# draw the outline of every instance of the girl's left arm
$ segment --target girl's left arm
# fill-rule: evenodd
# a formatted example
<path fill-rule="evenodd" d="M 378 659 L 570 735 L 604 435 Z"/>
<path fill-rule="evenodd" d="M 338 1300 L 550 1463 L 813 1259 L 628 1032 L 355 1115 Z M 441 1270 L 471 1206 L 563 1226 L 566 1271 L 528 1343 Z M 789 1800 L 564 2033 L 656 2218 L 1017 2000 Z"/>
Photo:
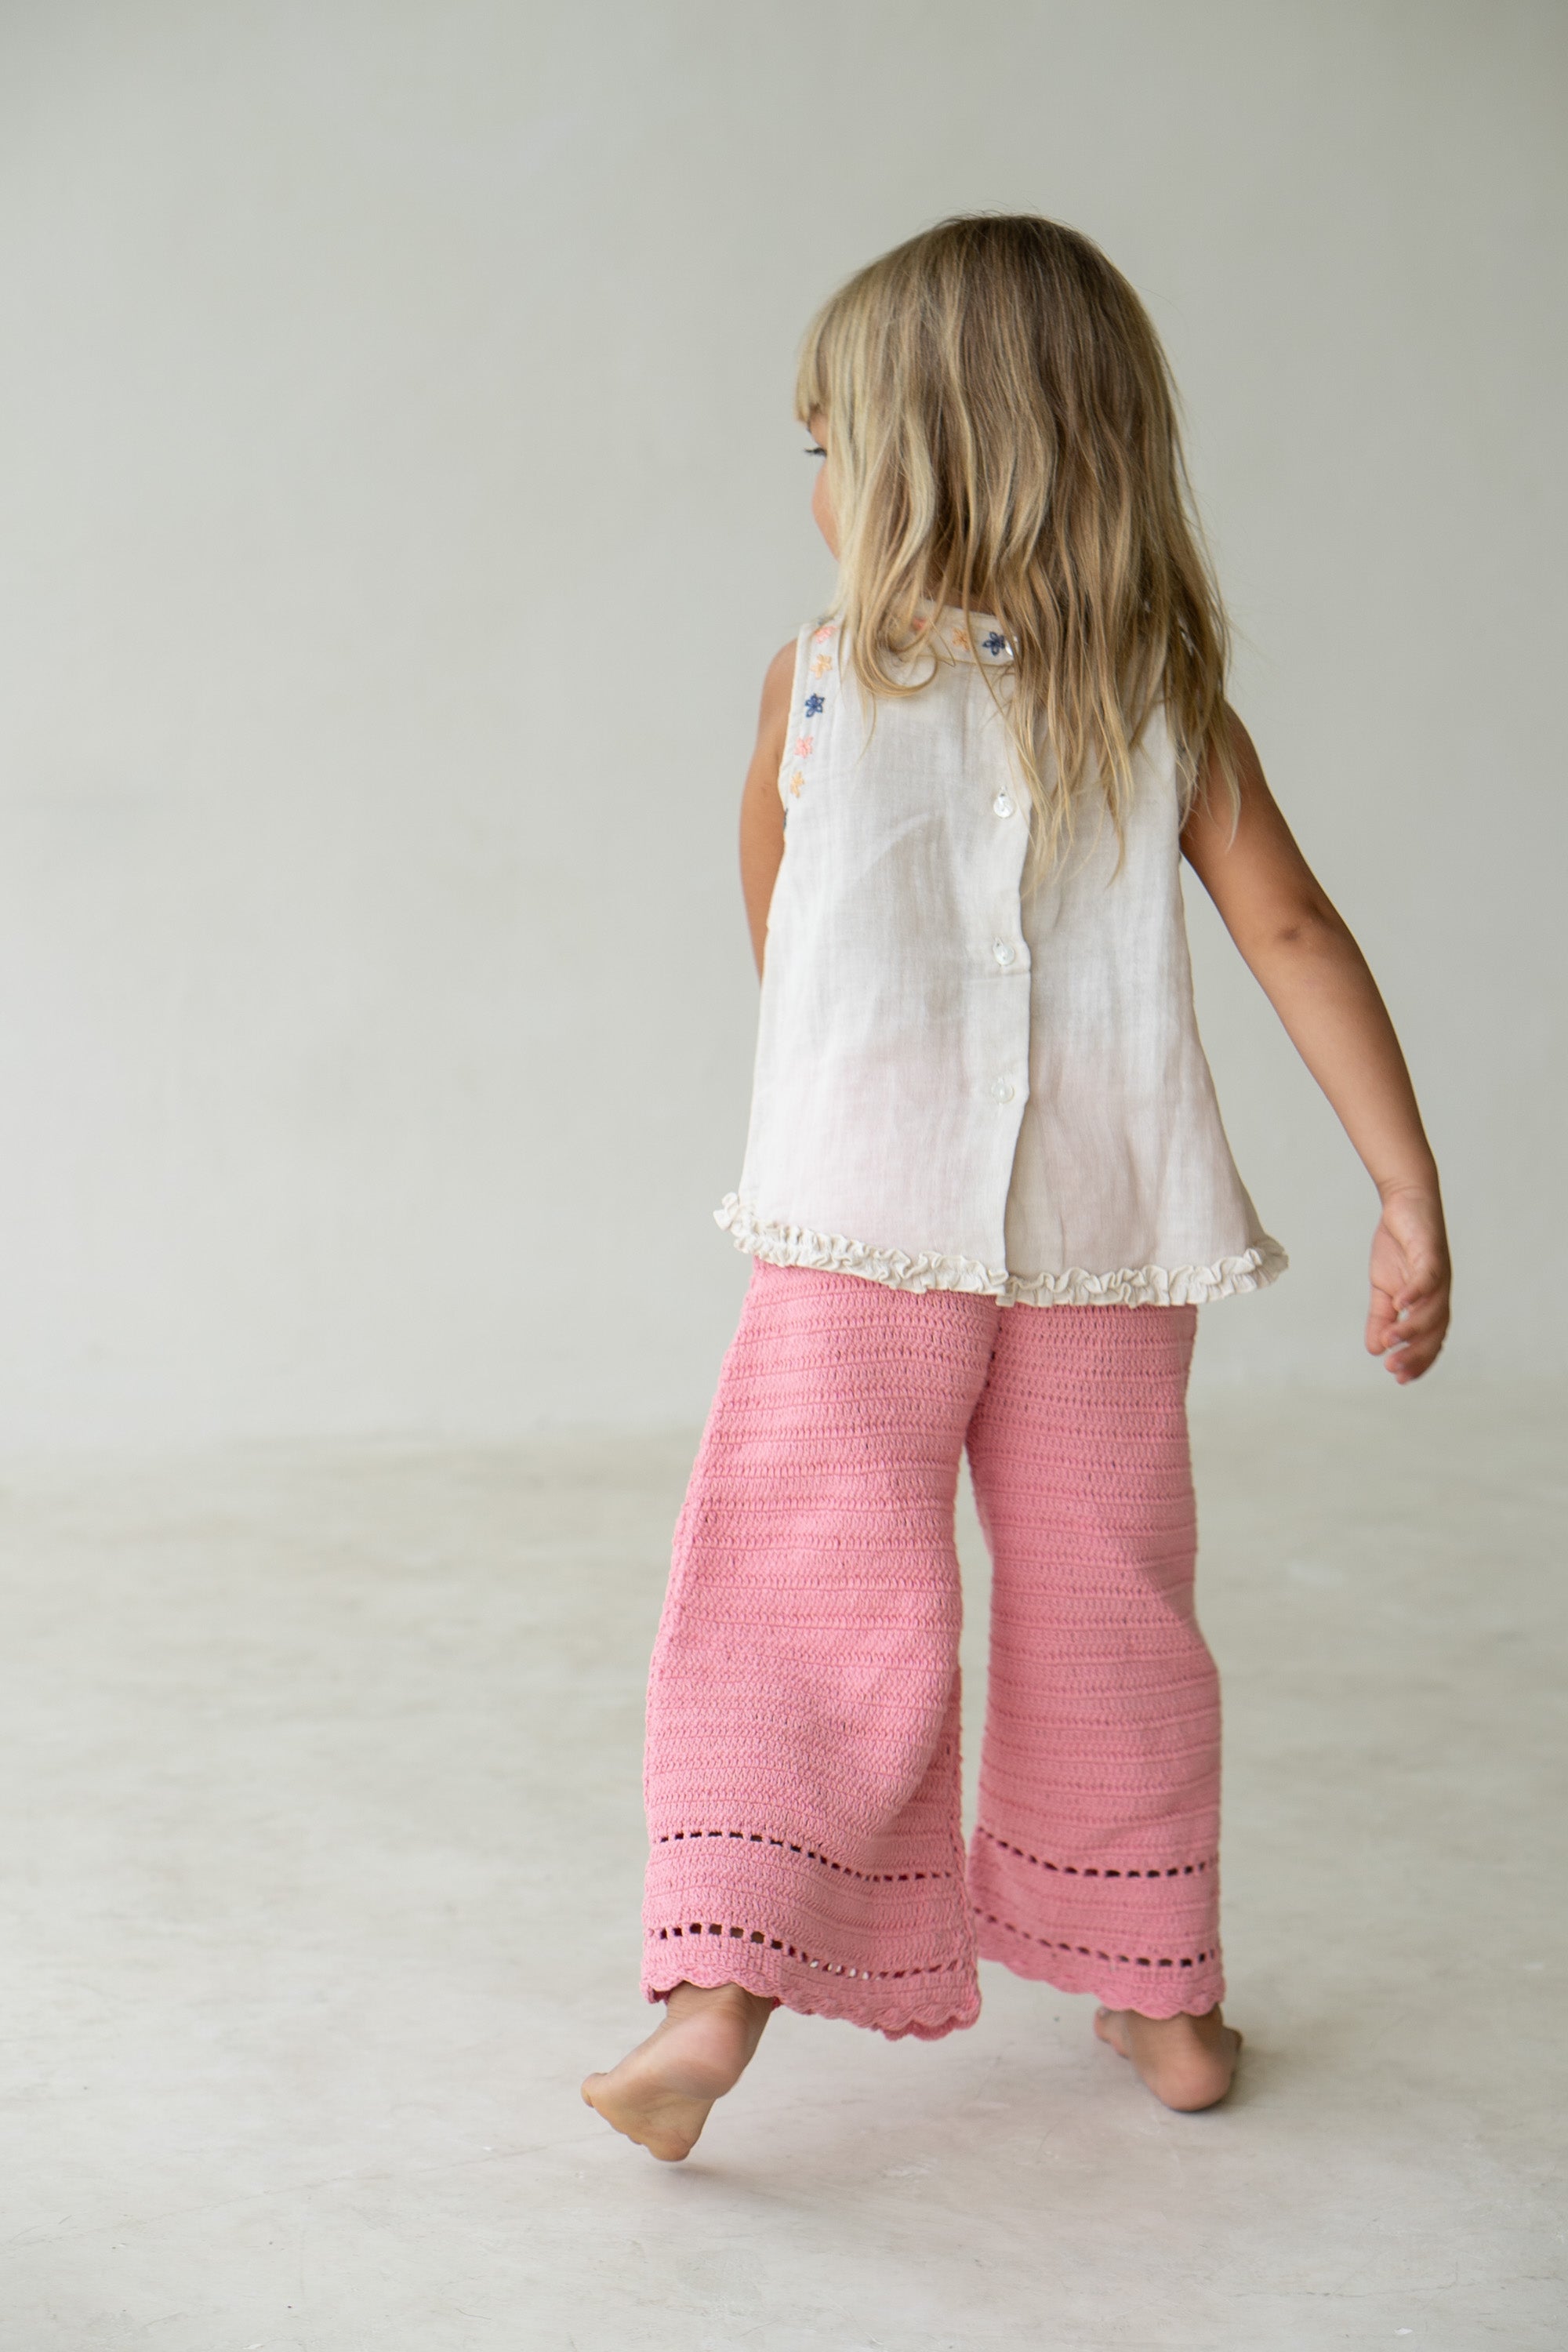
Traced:
<path fill-rule="evenodd" d="M 769 910 L 784 848 L 784 820 L 777 785 L 787 734 L 796 649 L 793 640 L 775 655 L 764 677 L 756 743 L 742 792 L 740 827 L 740 853 L 742 889 L 759 978 L 763 970 Z"/>
<path fill-rule="evenodd" d="M 1205 772 L 1183 836 L 1183 849 L 1310 1072 L 1327 1097 L 1379 1192 L 1383 1209 L 1371 1252 L 1372 1291 L 1364 1342 L 1403 1385 L 1427 1370 L 1442 1347 L 1449 1318 L 1449 1262 L 1437 1173 L 1399 1042 L 1373 978 L 1353 938 L 1309 867 L 1271 794 L 1249 737 L 1232 713 L 1232 742 L 1240 782 L 1240 811 L 1235 827 L 1212 772 Z"/>

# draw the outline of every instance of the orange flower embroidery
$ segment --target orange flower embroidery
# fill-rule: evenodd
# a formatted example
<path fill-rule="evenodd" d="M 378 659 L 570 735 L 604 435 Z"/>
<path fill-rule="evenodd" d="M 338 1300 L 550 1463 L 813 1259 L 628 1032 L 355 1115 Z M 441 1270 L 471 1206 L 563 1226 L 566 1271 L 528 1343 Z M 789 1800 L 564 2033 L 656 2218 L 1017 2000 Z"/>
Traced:
<path fill-rule="evenodd" d="M 798 768 L 792 774 L 789 781 L 789 790 L 792 795 L 799 797 L 805 780 L 804 775 Z"/>

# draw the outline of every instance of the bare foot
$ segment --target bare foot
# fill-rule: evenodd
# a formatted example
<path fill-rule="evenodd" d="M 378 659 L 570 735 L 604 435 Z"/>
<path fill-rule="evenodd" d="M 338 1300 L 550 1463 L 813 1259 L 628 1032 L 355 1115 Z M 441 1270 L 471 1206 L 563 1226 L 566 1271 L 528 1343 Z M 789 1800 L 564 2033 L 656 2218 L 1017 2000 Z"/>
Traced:
<path fill-rule="evenodd" d="M 1183 2014 L 1165 2019 L 1153 2019 L 1130 2010 L 1098 2009 L 1094 2022 L 1096 2035 L 1129 2060 L 1143 2082 L 1164 2105 L 1182 2112 L 1200 2111 L 1218 2104 L 1230 2089 L 1242 2037 L 1239 2032 L 1224 2024 L 1218 2006 L 1199 2016 Z"/>
<path fill-rule="evenodd" d="M 667 1996 L 665 2018 L 650 2035 L 608 2073 L 590 2074 L 582 2085 L 583 2099 L 614 2126 L 663 2161 L 685 2158 L 698 2139 L 714 2101 L 733 2087 L 755 2051 L 775 2001 L 751 1993 L 734 1983 L 705 1989 L 682 1981 Z"/>

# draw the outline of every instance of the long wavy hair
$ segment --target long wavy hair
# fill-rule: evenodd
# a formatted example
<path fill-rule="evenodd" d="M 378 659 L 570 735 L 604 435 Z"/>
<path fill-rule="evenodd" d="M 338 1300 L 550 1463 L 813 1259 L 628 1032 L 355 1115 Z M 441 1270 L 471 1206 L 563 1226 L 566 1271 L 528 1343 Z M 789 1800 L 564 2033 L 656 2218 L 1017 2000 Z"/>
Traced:
<path fill-rule="evenodd" d="M 1163 703 L 1178 746 L 1184 815 L 1205 766 L 1236 808 L 1236 771 L 1226 723 L 1228 627 L 1191 497 L 1170 370 L 1152 321 L 1131 285 L 1086 236 L 1036 215 L 953 216 L 858 271 L 820 310 L 804 338 L 795 394 L 800 420 L 826 419 L 828 488 L 841 539 L 836 612 L 855 673 L 872 698 L 916 693 L 935 672 L 912 656 L 925 644 L 934 663 L 949 656 L 929 620 L 933 609 L 995 616 L 1012 652 L 1000 698 L 1033 807 L 1031 878 L 1037 881 L 1063 854 L 1085 803 L 1109 814 L 1120 844 L 1132 785 L 1132 759 L 1152 711 Z"/>

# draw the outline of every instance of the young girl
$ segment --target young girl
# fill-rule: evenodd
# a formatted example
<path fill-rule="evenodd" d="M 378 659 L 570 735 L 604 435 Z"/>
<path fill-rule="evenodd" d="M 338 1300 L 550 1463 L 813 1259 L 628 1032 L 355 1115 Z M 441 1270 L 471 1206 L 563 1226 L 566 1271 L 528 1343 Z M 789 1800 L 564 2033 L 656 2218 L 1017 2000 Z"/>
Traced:
<path fill-rule="evenodd" d="M 682 1512 L 649 1688 L 644 1990 L 667 2009 L 658 2031 L 583 2095 L 658 2158 L 681 2158 L 750 2059 L 774 2005 L 932 2039 L 976 2019 L 976 1954 L 1100 2003 L 1095 2028 L 1168 2106 L 1203 2109 L 1226 2095 L 1241 2037 L 1224 2023 L 1217 1910 L 1218 1717 L 1215 1671 L 1193 1612 L 1194 1525 L 1184 1399 L 1199 1304 L 1268 1285 L 1285 1268 L 1233 1166 L 1194 1023 L 1178 868 L 1184 854 L 1347 1131 L 1380 1194 L 1365 1344 L 1404 1384 L 1430 1368 L 1447 1329 L 1448 1271 L 1436 1174 L 1396 1038 L 1362 954 L 1299 853 L 1225 693 L 1226 623 L 1192 518 L 1165 358 L 1133 289 L 1085 237 L 1041 218 L 952 219 L 864 269 L 826 305 L 805 338 L 796 404 L 826 458 L 812 509 L 840 569 L 834 612 L 771 665 L 742 816 L 742 877 L 763 992 L 752 1119 L 741 1186 L 717 1213 L 754 1267 Z M 965 1854 L 960 1819 L 956 1476 L 964 1448 L 995 1573 L 978 1824 Z"/>

